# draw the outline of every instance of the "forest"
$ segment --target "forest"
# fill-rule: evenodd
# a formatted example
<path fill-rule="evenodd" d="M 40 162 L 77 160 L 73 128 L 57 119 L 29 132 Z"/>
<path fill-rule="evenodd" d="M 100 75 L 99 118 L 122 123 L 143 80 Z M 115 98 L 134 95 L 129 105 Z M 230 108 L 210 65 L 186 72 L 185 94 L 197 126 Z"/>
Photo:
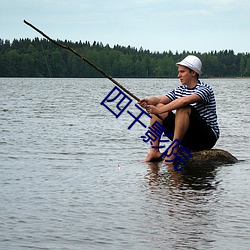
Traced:
<path fill-rule="evenodd" d="M 87 41 L 83 42 L 61 41 L 57 41 L 72 48 L 110 75 L 117 78 L 127 77 L 154 78 L 168 78 L 177 76 L 177 70 L 175 63 L 183 59 L 186 55 L 191 54 L 198 56 L 202 60 L 203 66 L 203 73 L 202 77 L 250 77 L 250 52 L 235 54 L 233 50 L 214 51 L 203 53 L 192 51 L 173 52 L 169 50 L 165 52 L 151 52 L 142 48 L 138 49 L 133 47 L 116 45 L 111 48 L 108 44 L 104 45 L 100 42 L 94 42 L 91 44 Z M 102 75 L 68 50 L 63 49 L 45 39 L 36 38 L 32 39 L 25 39 L 14 39 L 13 41 L 0 39 L 0 77 L 52 77 L 79 78 L 102 77 Z"/>

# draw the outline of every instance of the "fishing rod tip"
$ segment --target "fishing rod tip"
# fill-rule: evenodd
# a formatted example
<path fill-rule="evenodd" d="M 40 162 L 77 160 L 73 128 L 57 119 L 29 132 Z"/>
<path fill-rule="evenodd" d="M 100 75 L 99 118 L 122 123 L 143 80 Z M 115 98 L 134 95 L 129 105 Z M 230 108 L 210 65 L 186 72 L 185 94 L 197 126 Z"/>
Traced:
<path fill-rule="evenodd" d="M 29 22 L 24 19 L 23 21 L 25 24 L 29 24 Z"/>

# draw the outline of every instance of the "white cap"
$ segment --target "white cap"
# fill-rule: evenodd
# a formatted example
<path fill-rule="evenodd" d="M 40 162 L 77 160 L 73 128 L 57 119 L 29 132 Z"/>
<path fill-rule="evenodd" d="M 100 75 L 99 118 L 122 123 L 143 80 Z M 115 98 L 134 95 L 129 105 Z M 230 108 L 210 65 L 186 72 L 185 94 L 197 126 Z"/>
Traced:
<path fill-rule="evenodd" d="M 189 55 L 180 62 L 176 63 L 176 66 L 184 66 L 191 69 L 200 75 L 202 74 L 201 67 L 202 69 L 202 64 L 201 60 L 197 57 L 193 55 Z"/>

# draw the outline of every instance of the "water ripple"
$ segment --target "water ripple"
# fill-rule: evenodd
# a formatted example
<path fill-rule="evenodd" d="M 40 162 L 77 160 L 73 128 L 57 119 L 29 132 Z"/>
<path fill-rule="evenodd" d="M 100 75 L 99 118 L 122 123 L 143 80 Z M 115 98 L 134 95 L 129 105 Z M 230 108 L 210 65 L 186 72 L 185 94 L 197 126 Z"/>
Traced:
<path fill-rule="evenodd" d="M 148 164 L 142 162 L 149 147 L 140 138 L 145 132 L 144 128 L 137 123 L 131 130 L 127 129 L 132 121 L 130 116 L 125 113 L 117 119 L 107 110 L 99 104 L 114 86 L 105 79 L 1 79 L 0 104 L 0 129 L 1 133 L 0 148 L 1 166 L 0 171 L 1 195 L 0 212 L 0 249 L 7 249 L 232 249 L 248 249 L 250 244 L 249 183 L 249 144 L 250 120 L 248 90 L 250 83 L 248 79 L 208 79 L 208 83 L 212 85 L 216 93 L 221 135 L 216 147 L 228 150 L 240 159 L 239 163 L 232 165 L 186 168 L 179 172 L 173 171 L 160 163 Z M 119 81 L 141 97 L 153 94 L 161 94 L 179 84 L 177 79 L 120 79 Z M 239 99 L 232 98 L 232 92 L 246 101 L 242 107 Z M 130 112 L 137 112 L 132 104 Z M 142 118 L 143 122 L 148 123 L 147 118 Z"/>

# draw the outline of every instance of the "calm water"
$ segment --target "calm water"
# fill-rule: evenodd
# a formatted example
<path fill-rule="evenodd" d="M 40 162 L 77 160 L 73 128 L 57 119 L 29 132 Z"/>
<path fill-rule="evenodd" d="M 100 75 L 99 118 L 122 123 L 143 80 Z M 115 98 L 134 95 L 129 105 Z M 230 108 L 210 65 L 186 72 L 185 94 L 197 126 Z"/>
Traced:
<path fill-rule="evenodd" d="M 113 83 L 105 79 L 0 79 L 0 198 L 0 249 L 250 249 L 250 151 L 250 79 L 209 79 L 205 81 L 213 87 L 217 98 L 218 112 L 221 136 L 215 147 L 224 149 L 230 152 L 240 160 L 238 164 L 185 169 L 177 173 L 160 164 L 148 164 L 142 162 L 148 150 L 148 145 L 140 138 L 147 131 L 137 122 L 131 130 L 127 129 L 134 119 L 126 112 L 117 119 L 104 107 L 99 104 L 113 88 Z M 138 97 L 163 94 L 179 84 L 177 79 L 120 79 L 118 80 Z M 135 114 L 139 113 L 133 102 L 127 109 Z M 142 121 L 147 124 L 148 119 L 143 116 Z"/>

